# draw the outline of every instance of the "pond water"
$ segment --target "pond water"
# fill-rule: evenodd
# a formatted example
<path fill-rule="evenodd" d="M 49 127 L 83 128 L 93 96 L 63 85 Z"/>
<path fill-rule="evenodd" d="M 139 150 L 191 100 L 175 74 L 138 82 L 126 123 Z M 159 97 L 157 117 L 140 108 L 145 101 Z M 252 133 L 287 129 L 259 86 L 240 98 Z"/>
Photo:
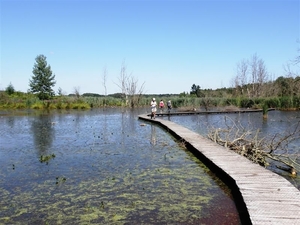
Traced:
<path fill-rule="evenodd" d="M 0 112 L 0 224 L 241 224 L 236 207 L 229 190 L 214 174 L 193 155 L 183 147 L 168 133 L 159 127 L 137 119 L 137 114 L 146 113 L 145 109 L 132 111 L 121 109 L 96 109 L 87 111 L 46 112 L 34 111 L 20 111 Z M 195 118 L 184 117 L 184 121 L 194 120 Z"/>
<path fill-rule="evenodd" d="M 284 151 L 276 150 L 276 154 L 282 154 L 290 157 L 300 164 L 300 128 L 298 125 L 300 118 L 300 111 L 268 111 L 268 119 L 263 119 L 262 112 L 248 113 L 215 114 L 205 114 L 207 115 L 200 114 L 196 115 L 176 116 L 164 117 L 164 119 L 168 119 L 204 136 L 207 136 L 207 134 L 210 130 L 214 130 L 220 128 L 229 129 L 233 128 L 234 131 L 241 130 L 246 130 L 251 131 L 253 136 L 258 132 L 258 139 L 261 140 L 264 138 L 263 142 L 268 142 L 274 138 L 274 136 L 282 140 L 287 136 L 293 132 L 296 131 L 292 138 L 285 147 Z M 276 173 L 284 177 L 300 190 L 300 176 L 293 176 L 288 172 L 277 168 L 278 163 L 273 162 L 267 168 Z"/>

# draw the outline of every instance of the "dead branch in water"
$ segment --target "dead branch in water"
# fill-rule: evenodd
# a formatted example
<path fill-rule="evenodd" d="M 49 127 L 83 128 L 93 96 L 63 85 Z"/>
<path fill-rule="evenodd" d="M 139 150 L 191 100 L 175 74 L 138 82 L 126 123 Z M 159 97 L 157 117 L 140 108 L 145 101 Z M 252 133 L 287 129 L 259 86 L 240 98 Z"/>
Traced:
<path fill-rule="evenodd" d="M 300 166 L 299 161 L 300 153 L 291 154 L 291 148 L 298 146 L 292 146 L 292 142 L 295 140 L 299 140 L 300 136 L 300 120 L 296 125 L 292 126 L 290 130 L 272 135 L 263 137 L 260 134 L 260 130 L 253 131 L 249 129 L 246 129 L 239 123 L 234 122 L 230 117 L 225 116 L 225 121 L 226 127 L 223 129 L 217 128 L 211 128 L 208 134 L 208 138 L 219 144 L 240 154 L 244 156 L 254 162 L 266 167 L 269 165 L 269 161 L 275 161 L 281 163 L 289 168 L 278 166 L 276 166 L 280 169 L 288 170 L 294 175 L 296 175 L 297 171 L 300 171 Z"/>

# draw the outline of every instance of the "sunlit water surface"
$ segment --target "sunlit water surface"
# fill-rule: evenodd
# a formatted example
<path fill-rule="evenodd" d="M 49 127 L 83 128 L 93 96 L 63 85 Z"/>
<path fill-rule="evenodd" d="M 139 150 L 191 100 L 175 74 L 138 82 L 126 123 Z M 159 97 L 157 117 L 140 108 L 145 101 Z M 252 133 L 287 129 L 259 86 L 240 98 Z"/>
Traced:
<path fill-rule="evenodd" d="M 73 111 L 42 113 L 38 111 L 20 111 L 0 112 L 0 224 L 241 224 L 240 220 L 229 189 L 196 158 L 187 150 L 181 147 L 179 143 L 168 133 L 159 127 L 137 119 L 137 115 L 146 112 L 145 110 L 98 109 L 89 111 Z M 198 118 L 187 118 L 183 119 L 197 124 Z"/>

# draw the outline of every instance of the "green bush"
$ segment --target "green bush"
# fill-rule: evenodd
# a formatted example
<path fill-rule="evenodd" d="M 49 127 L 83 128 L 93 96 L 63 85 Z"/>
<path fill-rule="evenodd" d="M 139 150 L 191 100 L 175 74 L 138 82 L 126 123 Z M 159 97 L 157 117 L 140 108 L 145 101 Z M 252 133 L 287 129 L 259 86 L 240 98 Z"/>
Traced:
<path fill-rule="evenodd" d="M 300 107 L 300 97 L 298 96 L 294 96 L 293 99 L 293 104 L 295 108 L 299 109 Z"/>
<path fill-rule="evenodd" d="M 293 108 L 293 102 L 291 97 L 284 97 L 286 96 L 278 98 L 280 99 L 280 108 L 282 109 L 286 109 Z"/>

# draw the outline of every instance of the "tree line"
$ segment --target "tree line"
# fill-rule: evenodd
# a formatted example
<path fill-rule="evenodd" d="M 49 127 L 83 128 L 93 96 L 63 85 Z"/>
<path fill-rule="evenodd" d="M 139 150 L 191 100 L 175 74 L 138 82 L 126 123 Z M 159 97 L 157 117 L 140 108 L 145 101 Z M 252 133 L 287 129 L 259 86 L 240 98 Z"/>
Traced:
<path fill-rule="evenodd" d="M 227 88 L 211 89 L 201 89 L 200 85 L 196 84 L 192 84 L 190 92 L 185 92 L 177 94 L 169 94 L 155 95 L 159 98 L 201 98 L 201 104 L 208 107 L 217 101 L 212 98 L 232 98 L 241 99 L 240 101 L 252 102 L 239 106 L 252 106 L 257 99 L 266 98 L 277 98 L 284 101 L 294 101 L 293 105 L 299 107 L 300 92 L 300 76 L 296 73 L 291 71 L 289 65 L 286 66 L 286 72 L 285 76 L 280 76 L 275 79 L 268 72 L 264 61 L 255 54 L 249 59 L 244 59 L 237 63 L 236 70 L 236 74 L 233 78 L 231 87 Z M 115 84 L 120 88 L 120 93 L 115 93 L 107 96 L 106 82 L 107 80 L 107 71 L 105 67 L 103 71 L 102 84 L 105 90 L 105 94 L 101 95 L 94 93 L 85 93 L 81 95 L 78 87 L 74 88 L 74 93 L 68 95 L 77 98 L 84 97 L 97 97 L 102 98 L 109 97 L 122 99 L 124 105 L 132 107 L 138 106 L 143 103 L 142 99 L 151 96 L 144 93 L 144 82 L 140 86 L 138 79 L 127 72 L 127 67 L 123 61 L 118 79 Z M 60 87 L 56 95 L 53 88 L 56 83 L 55 76 L 52 71 L 51 66 L 47 64 L 46 56 L 42 55 L 38 55 L 35 59 L 31 78 L 29 81 L 29 88 L 28 92 L 38 97 L 40 101 L 50 100 L 58 96 L 63 96 L 63 92 Z M 10 83 L 5 90 L 6 94 L 11 95 L 15 93 L 14 86 Z M 294 60 L 294 64 L 300 64 L 299 56 Z"/>

